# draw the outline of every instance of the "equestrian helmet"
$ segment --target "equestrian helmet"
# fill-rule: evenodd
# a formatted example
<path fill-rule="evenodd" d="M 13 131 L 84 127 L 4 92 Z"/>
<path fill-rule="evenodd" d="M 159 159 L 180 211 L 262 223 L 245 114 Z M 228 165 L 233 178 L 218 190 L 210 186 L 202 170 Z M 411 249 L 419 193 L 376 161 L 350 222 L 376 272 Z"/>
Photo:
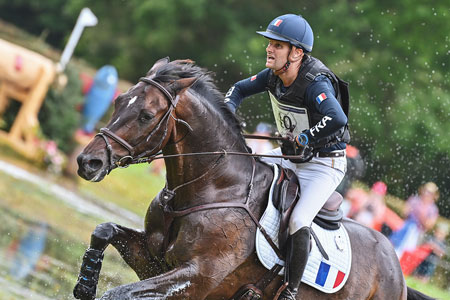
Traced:
<path fill-rule="evenodd" d="M 306 52 L 311 52 L 313 47 L 314 38 L 312 29 L 308 23 L 301 15 L 290 14 L 286 14 L 276 18 L 270 23 L 265 31 L 257 31 L 257 33 L 267 38 L 280 41 L 288 42 L 292 45 L 302 49 Z"/>

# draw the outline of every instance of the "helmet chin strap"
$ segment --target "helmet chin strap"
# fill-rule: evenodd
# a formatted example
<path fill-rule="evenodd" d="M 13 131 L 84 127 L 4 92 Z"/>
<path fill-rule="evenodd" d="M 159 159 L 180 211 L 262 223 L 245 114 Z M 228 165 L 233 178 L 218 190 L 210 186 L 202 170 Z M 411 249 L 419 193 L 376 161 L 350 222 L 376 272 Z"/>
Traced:
<path fill-rule="evenodd" d="M 285 63 L 283 67 L 275 71 L 274 70 L 274 74 L 278 76 L 286 72 L 288 69 L 291 63 L 289 60 L 289 57 L 292 51 L 292 44 L 290 50 L 290 51 L 287 58 L 287 62 Z"/>
<path fill-rule="evenodd" d="M 289 60 L 288 60 L 285 65 L 281 68 L 275 71 L 274 70 L 274 74 L 278 76 L 286 72 L 288 69 L 291 63 Z"/>

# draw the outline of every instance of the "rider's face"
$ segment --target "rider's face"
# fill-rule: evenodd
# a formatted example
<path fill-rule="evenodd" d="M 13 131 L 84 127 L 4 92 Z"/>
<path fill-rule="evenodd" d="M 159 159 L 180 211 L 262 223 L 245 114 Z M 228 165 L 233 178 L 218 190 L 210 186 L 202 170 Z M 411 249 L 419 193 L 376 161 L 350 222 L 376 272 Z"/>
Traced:
<path fill-rule="evenodd" d="M 274 70 L 278 70 L 284 67 L 288 59 L 288 57 L 291 48 L 289 43 L 287 42 L 280 41 L 269 39 L 268 47 L 267 45 L 266 50 L 267 55 L 266 60 L 266 67 Z"/>

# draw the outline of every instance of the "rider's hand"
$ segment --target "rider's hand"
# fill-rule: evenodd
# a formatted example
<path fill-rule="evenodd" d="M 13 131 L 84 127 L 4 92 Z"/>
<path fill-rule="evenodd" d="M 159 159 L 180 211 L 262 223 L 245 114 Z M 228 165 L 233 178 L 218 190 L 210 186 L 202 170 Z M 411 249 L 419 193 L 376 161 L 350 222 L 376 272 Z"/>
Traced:
<path fill-rule="evenodd" d="M 300 133 L 299 135 L 295 137 L 295 141 L 298 147 L 305 148 L 308 144 L 309 140 L 307 135 L 304 133 Z"/>
<path fill-rule="evenodd" d="M 295 155 L 297 155 L 300 157 L 300 161 L 303 162 L 309 161 L 312 157 L 313 154 L 312 147 L 309 146 L 309 139 L 306 133 L 300 133 L 299 135 L 295 137 Z"/>
<path fill-rule="evenodd" d="M 291 155 L 298 156 L 298 159 L 291 159 L 292 162 L 299 163 L 309 161 L 312 157 L 313 151 L 312 153 L 312 148 L 308 144 L 308 136 L 304 133 L 298 134 L 300 135 L 293 137 L 292 133 L 288 132 L 285 137 L 288 138 L 282 142 L 281 148 L 283 155 Z"/>
<path fill-rule="evenodd" d="M 296 136 L 294 140 L 295 140 L 294 144 L 295 148 L 295 154 L 301 156 L 303 156 L 308 152 L 309 148 L 308 144 L 309 140 L 307 135 L 305 133 L 301 133 L 297 136 Z"/>

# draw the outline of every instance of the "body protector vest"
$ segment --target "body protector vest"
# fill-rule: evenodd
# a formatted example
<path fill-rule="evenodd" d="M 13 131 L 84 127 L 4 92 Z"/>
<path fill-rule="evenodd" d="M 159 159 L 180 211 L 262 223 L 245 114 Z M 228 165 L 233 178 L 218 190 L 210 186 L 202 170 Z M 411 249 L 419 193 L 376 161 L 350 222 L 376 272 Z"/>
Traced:
<path fill-rule="evenodd" d="M 285 93 L 281 93 L 282 82 L 280 78 L 271 72 L 268 83 L 268 90 L 278 131 L 283 136 L 296 136 L 306 129 L 310 129 L 314 125 L 321 121 L 324 116 L 305 105 L 305 96 L 307 88 L 317 76 L 324 75 L 328 77 L 332 83 L 336 93 L 336 97 L 347 117 L 349 113 L 349 98 L 348 83 L 343 81 L 339 78 L 319 60 L 306 54 L 297 77 L 293 84 L 289 87 Z M 324 138 L 314 142 L 311 146 L 316 149 L 333 145 L 340 142 L 348 143 L 351 140 L 347 124 L 345 126 L 330 136 Z"/>

